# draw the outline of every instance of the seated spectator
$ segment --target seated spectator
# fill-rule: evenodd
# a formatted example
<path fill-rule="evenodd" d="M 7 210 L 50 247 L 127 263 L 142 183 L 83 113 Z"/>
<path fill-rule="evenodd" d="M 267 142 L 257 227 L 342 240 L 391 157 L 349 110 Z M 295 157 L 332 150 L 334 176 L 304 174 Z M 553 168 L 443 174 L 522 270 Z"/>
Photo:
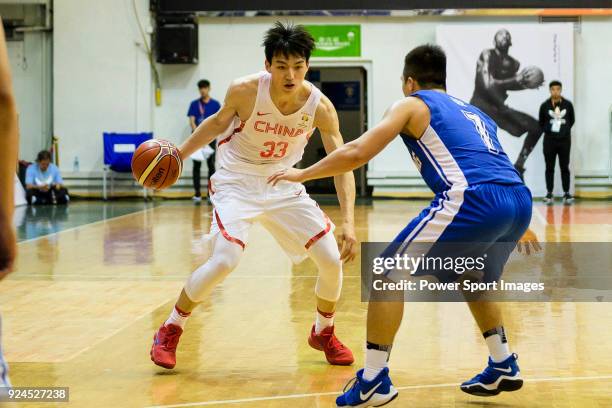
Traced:
<path fill-rule="evenodd" d="M 51 155 L 49 151 L 44 150 L 39 152 L 35 163 L 31 164 L 26 171 L 26 198 L 29 205 L 38 204 L 66 204 L 69 200 L 69 196 L 67 190 L 63 185 L 63 180 L 57 166 L 51 163 Z"/>

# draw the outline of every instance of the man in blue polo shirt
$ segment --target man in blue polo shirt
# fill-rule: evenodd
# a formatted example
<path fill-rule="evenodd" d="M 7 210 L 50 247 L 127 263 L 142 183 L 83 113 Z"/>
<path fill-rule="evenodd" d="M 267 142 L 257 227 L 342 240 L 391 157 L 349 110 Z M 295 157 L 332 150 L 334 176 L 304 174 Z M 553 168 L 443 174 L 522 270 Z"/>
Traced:
<path fill-rule="evenodd" d="M 220 103 L 216 100 L 210 97 L 210 82 L 205 79 L 198 81 L 198 86 L 201 97 L 191 102 L 187 115 L 189 119 L 192 132 L 197 128 L 198 125 L 208 117 L 216 113 L 220 108 Z M 208 168 L 208 178 L 210 178 L 215 171 L 215 158 L 216 142 L 210 143 L 210 145 L 191 156 L 193 163 L 193 181 L 195 193 L 193 199 L 195 202 L 201 202 L 200 179 L 200 172 L 202 160 L 206 159 Z M 210 155 L 210 149 L 214 150 Z"/>
<path fill-rule="evenodd" d="M 63 181 L 58 168 L 55 164 L 51 163 L 51 155 L 49 151 L 44 150 L 39 152 L 35 163 L 31 164 L 26 171 L 26 198 L 29 204 L 66 204 L 69 200 L 67 190 L 63 185 Z"/>

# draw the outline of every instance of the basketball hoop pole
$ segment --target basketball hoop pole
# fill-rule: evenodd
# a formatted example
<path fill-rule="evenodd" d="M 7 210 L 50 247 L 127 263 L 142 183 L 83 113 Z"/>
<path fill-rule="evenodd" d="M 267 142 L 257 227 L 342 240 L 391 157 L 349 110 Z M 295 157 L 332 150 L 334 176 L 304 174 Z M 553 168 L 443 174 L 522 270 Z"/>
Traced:
<path fill-rule="evenodd" d="M 59 159 L 58 140 L 59 140 L 56 136 L 52 136 L 52 146 L 54 157 L 54 162 L 56 166 L 60 166 Z"/>

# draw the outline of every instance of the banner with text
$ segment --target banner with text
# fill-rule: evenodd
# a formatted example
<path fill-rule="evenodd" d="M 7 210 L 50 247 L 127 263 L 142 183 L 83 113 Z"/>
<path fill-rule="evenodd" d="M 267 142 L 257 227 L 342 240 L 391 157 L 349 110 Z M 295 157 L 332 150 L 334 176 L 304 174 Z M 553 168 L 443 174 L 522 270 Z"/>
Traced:
<path fill-rule="evenodd" d="M 360 25 L 306 25 L 307 29 L 314 38 L 316 43 L 316 48 L 311 57 L 361 57 L 361 29 Z"/>

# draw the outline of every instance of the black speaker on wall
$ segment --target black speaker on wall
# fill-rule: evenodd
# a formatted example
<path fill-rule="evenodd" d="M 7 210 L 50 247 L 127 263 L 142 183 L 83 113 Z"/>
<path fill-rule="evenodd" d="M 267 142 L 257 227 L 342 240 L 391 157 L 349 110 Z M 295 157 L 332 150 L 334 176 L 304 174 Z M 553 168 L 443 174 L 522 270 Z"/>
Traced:
<path fill-rule="evenodd" d="M 198 63 L 198 27 L 197 18 L 193 15 L 181 15 L 173 14 L 171 15 L 158 15 L 156 20 L 157 24 L 155 37 L 156 39 L 156 61 L 163 64 L 194 64 Z"/>

